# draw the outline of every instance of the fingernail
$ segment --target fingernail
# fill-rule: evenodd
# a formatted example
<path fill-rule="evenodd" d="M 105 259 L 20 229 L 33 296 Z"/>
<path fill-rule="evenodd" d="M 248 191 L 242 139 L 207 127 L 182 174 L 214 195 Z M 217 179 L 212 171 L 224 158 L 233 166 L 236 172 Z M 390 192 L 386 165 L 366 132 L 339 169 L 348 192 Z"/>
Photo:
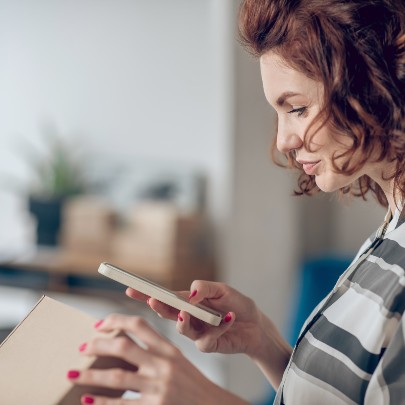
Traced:
<path fill-rule="evenodd" d="M 232 318 L 232 317 L 231 313 L 227 313 L 227 314 L 224 319 L 225 322 L 230 322 Z"/>
<path fill-rule="evenodd" d="M 150 306 L 150 298 L 148 298 L 146 302 L 148 303 L 146 304 Z"/>
<path fill-rule="evenodd" d="M 79 377 L 80 376 L 80 372 L 76 370 L 69 370 L 67 374 L 67 378 L 71 379 L 75 379 Z"/>
<path fill-rule="evenodd" d="M 190 299 L 196 295 L 197 294 L 197 290 L 194 290 L 194 292 L 193 290 L 189 296 L 189 300 Z"/>
<path fill-rule="evenodd" d="M 102 320 L 98 320 L 100 321 L 97 321 L 94 325 L 95 328 L 99 328 L 103 323 L 105 321 Z"/>
<path fill-rule="evenodd" d="M 87 343 L 84 343 L 79 346 L 79 351 L 82 352 L 86 349 L 87 345 Z"/>
<path fill-rule="evenodd" d="M 181 315 L 180 314 L 179 312 L 178 316 L 178 320 L 182 322 L 183 322 L 183 319 Z"/>
<path fill-rule="evenodd" d="M 89 396 L 85 396 L 84 398 L 83 396 L 83 403 L 88 404 L 93 404 L 94 402 L 94 398 Z"/>

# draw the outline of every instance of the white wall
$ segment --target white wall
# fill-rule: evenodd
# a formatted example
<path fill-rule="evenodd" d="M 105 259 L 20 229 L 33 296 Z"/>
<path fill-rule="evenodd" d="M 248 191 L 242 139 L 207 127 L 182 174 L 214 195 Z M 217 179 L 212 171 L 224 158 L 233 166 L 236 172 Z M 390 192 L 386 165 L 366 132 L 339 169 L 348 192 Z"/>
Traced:
<path fill-rule="evenodd" d="M 224 204 L 229 172 L 229 106 L 228 97 L 231 78 L 227 64 L 230 59 L 224 49 L 230 49 L 224 42 L 229 41 L 229 30 L 224 20 L 229 1 L 166 0 L 92 0 L 80 1 L 24 0 L 16 2 L 2 0 L 0 4 L 0 140 L 0 175 L 11 171 L 18 177 L 27 178 L 26 168 L 21 161 L 23 137 L 40 146 L 39 135 L 42 126 L 49 122 L 54 123 L 64 135 L 93 156 L 107 156 L 113 158 L 147 159 L 198 168 L 206 172 L 209 178 L 210 213 L 216 220 L 225 214 Z M 4 192 L 0 196 L 0 224 L 19 224 L 16 205 L 19 201 Z M 10 235 L 0 234 L 0 244 L 10 239 Z M 21 235 L 16 228 L 15 240 Z"/>

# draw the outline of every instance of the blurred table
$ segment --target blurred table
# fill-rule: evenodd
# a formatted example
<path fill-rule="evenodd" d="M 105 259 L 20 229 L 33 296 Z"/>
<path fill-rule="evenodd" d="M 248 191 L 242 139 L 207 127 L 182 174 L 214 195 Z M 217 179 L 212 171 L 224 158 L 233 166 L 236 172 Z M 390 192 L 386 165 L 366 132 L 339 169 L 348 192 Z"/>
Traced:
<path fill-rule="evenodd" d="M 42 288 L 53 291 L 74 292 L 86 290 L 102 291 L 112 292 L 122 292 L 125 288 L 119 284 L 99 274 L 97 270 L 101 262 L 109 262 L 130 272 L 138 274 L 173 290 L 189 289 L 191 282 L 195 279 L 215 279 L 215 267 L 213 262 L 203 258 L 191 258 L 175 260 L 159 267 L 148 266 L 144 263 L 125 262 L 116 257 L 103 256 L 99 254 L 88 254 L 73 252 L 63 248 L 40 247 L 35 251 L 10 260 L 0 260 L 0 284 L 16 286 L 23 284 L 27 287 Z"/>

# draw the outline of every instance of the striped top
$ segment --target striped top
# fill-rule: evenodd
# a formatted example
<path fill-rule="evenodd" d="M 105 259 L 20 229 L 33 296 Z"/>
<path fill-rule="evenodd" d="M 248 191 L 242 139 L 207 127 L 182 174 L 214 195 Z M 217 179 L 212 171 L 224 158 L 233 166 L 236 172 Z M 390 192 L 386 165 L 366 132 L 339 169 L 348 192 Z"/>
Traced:
<path fill-rule="evenodd" d="M 402 214 L 397 210 L 387 229 L 383 239 L 365 260 L 356 269 L 335 293 L 331 294 L 328 302 L 327 297 L 317 306 L 304 325 L 303 331 L 323 305 L 327 303 L 321 315 L 300 338 L 286 371 L 275 400 L 275 404 L 298 405 L 383 404 L 405 404 L 405 321 L 404 317 L 405 299 L 405 208 Z M 371 244 L 374 239 L 374 235 L 363 244 L 354 263 Z"/>

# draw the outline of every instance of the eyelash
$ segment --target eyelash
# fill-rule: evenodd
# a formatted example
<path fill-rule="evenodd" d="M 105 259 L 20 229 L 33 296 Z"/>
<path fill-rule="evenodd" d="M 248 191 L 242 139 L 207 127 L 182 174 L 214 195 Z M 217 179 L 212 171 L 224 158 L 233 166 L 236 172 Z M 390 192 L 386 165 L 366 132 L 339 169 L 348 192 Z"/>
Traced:
<path fill-rule="evenodd" d="M 297 113 L 298 118 L 299 117 L 301 116 L 306 112 L 307 108 L 308 107 L 302 107 L 294 109 L 293 109 L 287 112 L 288 114 L 292 114 Z"/>

